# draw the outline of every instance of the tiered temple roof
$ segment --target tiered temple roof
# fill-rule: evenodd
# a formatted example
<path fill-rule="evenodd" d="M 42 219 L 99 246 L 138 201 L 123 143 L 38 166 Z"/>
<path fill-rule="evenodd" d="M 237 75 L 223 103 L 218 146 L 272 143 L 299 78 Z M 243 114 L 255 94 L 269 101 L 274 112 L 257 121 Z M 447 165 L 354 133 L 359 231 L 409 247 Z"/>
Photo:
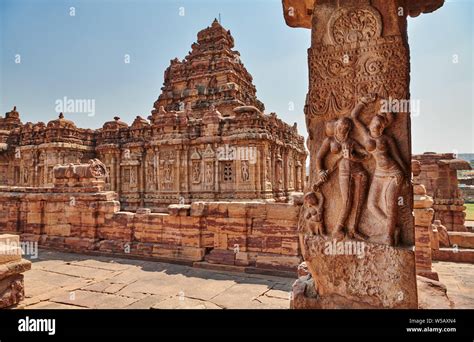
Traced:
<path fill-rule="evenodd" d="M 212 104 L 225 116 L 232 115 L 232 111 L 236 106 L 251 105 L 263 111 L 265 106 L 256 98 L 256 89 L 252 82 L 253 80 L 241 61 L 239 52 L 234 50 L 234 40 L 230 32 L 222 27 L 215 19 L 211 26 L 199 32 L 197 42 L 192 45 L 192 49 L 183 61 L 174 58 L 164 74 L 164 85 L 162 89 L 162 93 L 153 106 L 156 113 L 162 105 L 167 111 L 174 110 L 178 111 L 188 108 L 198 117 L 202 117 L 203 113 Z"/>
<path fill-rule="evenodd" d="M 100 158 L 109 169 L 111 189 L 120 193 L 122 203 L 130 209 L 145 205 L 157 207 L 178 200 L 248 198 L 285 198 L 290 191 L 301 191 L 304 185 L 306 152 L 303 137 L 298 134 L 296 125 L 290 126 L 279 119 L 275 113 L 264 114 L 264 106 L 257 98 L 252 78 L 240 60 L 240 54 L 233 50 L 234 38 L 215 20 L 211 26 L 199 32 L 197 42 L 192 45 L 192 50 L 184 60 L 173 59 L 165 73 L 162 91 L 148 119 L 138 115 L 130 125 L 116 117 L 96 130 L 79 128 L 61 113 L 58 118 L 47 122 L 22 124 L 16 107 L 0 120 L 0 185 L 26 185 L 39 186 L 52 184 L 52 170 L 55 164 L 86 162 L 90 158 Z M 230 146 L 234 148 L 255 149 L 257 162 L 251 165 L 247 161 L 222 159 L 222 152 Z M 224 180 L 233 182 L 220 187 L 219 182 Z M 193 180 L 188 179 L 193 173 Z"/>

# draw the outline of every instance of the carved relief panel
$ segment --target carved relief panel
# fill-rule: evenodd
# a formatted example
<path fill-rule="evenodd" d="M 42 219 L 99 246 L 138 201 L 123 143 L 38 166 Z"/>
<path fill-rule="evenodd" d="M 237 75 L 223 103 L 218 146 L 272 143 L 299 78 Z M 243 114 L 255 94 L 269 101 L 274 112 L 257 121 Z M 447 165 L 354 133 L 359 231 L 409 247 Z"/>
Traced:
<path fill-rule="evenodd" d="M 161 189 L 164 190 L 169 191 L 173 190 L 174 185 L 174 181 L 175 175 L 174 176 L 175 168 L 175 164 L 176 156 L 175 151 L 171 150 L 163 151 L 160 155 L 160 171 Z"/>
<path fill-rule="evenodd" d="M 310 182 L 313 192 L 307 196 L 303 211 L 316 210 L 324 226 L 317 230 L 338 238 L 346 237 L 392 245 L 413 243 L 413 225 L 411 211 L 411 188 L 409 184 L 410 170 L 410 121 L 408 111 L 393 112 L 387 105 L 392 99 L 407 100 L 409 75 L 407 46 L 402 37 L 396 35 L 384 36 L 384 27 L 381 15 L 377 9 L 369 5 L 339 7 L 335 2 L 330 10 L 316 10 L 312 19 L 325 29 L 313 30 L 312 45 L 308 53 L 310 84 L 305 110 L 309 134 L 308 146 L 311 155 L 310 170 Z M 290 170 L 289 177 L 290 186 L 295 179 Z"/>
<path fill-rule="evenodd" d="M 209 143 L 202 154 L 204 169 L 203 180 L 204 178 L 204 189 L 212 191 L 215 190 L 215 169 L 216 165 L 215 164 L 216 154 L 214 150 Z"/>
<path fill-rule="evenodd" d="M 192 182 L 195 184 L 199 184 L 201 181 L 201 162 L 199 161 L 193 161 L 192 164 Z"/>
<path fill-rule="evenodd" d="M 191 162 L 192 160 L 191 167 L 191 175 L 192 183 L 197 185 L 201 183 L 202 175 L 202 167 L 201 156 L 197 148 L 196 148 L 192 154 L 191 155 Z"/>
<path fill-rule="evenodd" d="M 249 182 L 250 180 L 250 169 L 249 162 L 248 160 L 244 160 L 240 162 L 241 166 L 241 181 L 244 182 Z"/>
<path fill-rule="evenodd" d="M 122 184 L 123 186 L 128 188 L 131 181 L 131 172 L 129 167 L 125 167 L 127 168 L 123 168 L 122 179 Z"/>
<path fill-rule="evenodd" d="M 157 167 L 157 157 L 152 149 L 147 152 L 146 165 L 146 190 L 150 191 L 154 191 L 157 189 L 156 182 L 156 178 L 155 176 L 158 168 Z"/>
<path fill-rule="evenodd" d="M 135 166 L 130 168 L 130 186 L 132 187 L 136 187 L 137 185 L 137 167 Z"/>

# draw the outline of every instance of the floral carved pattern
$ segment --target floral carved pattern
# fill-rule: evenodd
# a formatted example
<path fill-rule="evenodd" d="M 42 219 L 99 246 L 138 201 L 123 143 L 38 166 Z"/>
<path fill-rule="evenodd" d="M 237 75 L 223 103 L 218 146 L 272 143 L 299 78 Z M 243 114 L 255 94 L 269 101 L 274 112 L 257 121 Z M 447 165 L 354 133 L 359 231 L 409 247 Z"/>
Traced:
<path fill-rule="evenodd" d="M 406 53 L 406 47 L 399 37 L 378 38 L 377 44 L 359 44 L 355 46 L 348 44 L 337 46 L 327 46 L 319 45 L 310 49 L 309 55 L 310 73 L 310 89 L 307 104 L 307 114 L 312 116 L 317 115 L 326 115 L 335 116 L 346 113 L 355 105 L 356 99 L 365 94 L 370 93 L 376 94 L 381 97 L 405 98 L 407 95 L 405 91 L 409 72 L 407 60 L 403 57 Z"/>
<path fill-rule="evenodd" d="M 345 114 L 353 108 L 356 103 L 356 99 L 365 94 L 372 93 L 381 97 L 406 98 L 406 86 L 408 82 L 409 67 L 406 59 L 407 49 L 401 38 L 397 36 L 382 37 L 382 21 L 380 13 L 374 8 L 369 6 L 342 8 L 333 14 L 328 23 L 328 44 L 314 43 L 309 51 L 310 89 L 307 100 L 307 114 L 311 116 L 323 115 L 334 117 Z"/>
<path fill-rule="evenodd" d="M 381 36 L 382 26 L 381 17 L 377 10 L 371 7 L 355 8 L 346 8 L 344 7 L 339 10 L 331 17 L 329 27 L 329 34 L 331 39 L 334 44 L 338 44 L 351 43 L 370 40 Z"/>

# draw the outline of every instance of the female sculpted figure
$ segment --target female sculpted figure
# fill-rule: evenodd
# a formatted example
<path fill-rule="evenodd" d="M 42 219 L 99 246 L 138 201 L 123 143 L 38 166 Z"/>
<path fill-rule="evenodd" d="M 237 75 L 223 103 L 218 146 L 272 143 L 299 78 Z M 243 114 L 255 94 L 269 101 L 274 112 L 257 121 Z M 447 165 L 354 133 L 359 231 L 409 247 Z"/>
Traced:
<path fill-rule="evenodd" d="M 200 182 L 201 174 L 201 166 L 199 162 L 195 162 L 193 165 L 193 182 L 197 183 Z"/>
<path fill-rule="evenodd" d="M 395 246 L 398 242 L 399 230 L 396 226 L 397 222 L 397 203 L 403 180 L 408 178 L 408 173 L 407 168 L 400 156 L 397 145 L 393 139 L 389 135 L 384 134 L 384 130 L 390 125 L 393 120 L 393 113 L 379 113 L 374 116 L 367 127 L 359 120 L 359 114 L 368 102 L 373 102 L 376 98 L 365 98 L 364 96 L 356 106 L 351 115 L 358 129 L 364 137 L 364 145 L 367 150 L 375 159 L 376 165 L 372 182 L 370 186 L 367 203 L 367 207 L 371 214 L 371 222 L 382 230 L 380 237 L 379 242 Z"/>
<path fill-rule="evenodd" d="M 300 214 L 298 226 L 298 231 L 304 234 L 313 235 L 320 235 L 324 234 L 324 217 L 323 213 L 324 207 L 324 197 L 321 192 L 320 187 L 316 185 L 313 187 L 313 191 L 308 193 L 304 196 L 303 203 L 302 211 Z"/>
<path fill-rule="evenodd" d="M 248 162 L 246 161 L 242 161 L 241 171 L 242 173 L 242 180 L 244 181 L 248 181 L 250 177 L 249 168 Z"/>
<path fill-rule="evenodd" d="M 350 133 L 353 127 L 352 120 L 346 117 L 330 121 L 326 124 L 326 137 L 316 157 L 316 165 L 319 179 L 317 184 L 321 184 L 327 181 L 329 174 L 337 168 L 339 168 L 339 184 L 342 200 L 342 207 L 333 234 L 335 237 L 339 237 L 345 232 L 351 238 L 364 238 L 364 236 L 357 231 L 363 202 L 365 198 L 367 187 L 367 174 L 361 164 L 362 161 L 369 157 L 360 144 L 350 137 Z M 328 167 L 324 165 L 324 159 L 329 152 L 339 156 L 338 165 L 333 165 L 332 170 L 328 170 Z M 347 221 L 353 209 L 354 211 L 354 221 L 349 225 Z"/>

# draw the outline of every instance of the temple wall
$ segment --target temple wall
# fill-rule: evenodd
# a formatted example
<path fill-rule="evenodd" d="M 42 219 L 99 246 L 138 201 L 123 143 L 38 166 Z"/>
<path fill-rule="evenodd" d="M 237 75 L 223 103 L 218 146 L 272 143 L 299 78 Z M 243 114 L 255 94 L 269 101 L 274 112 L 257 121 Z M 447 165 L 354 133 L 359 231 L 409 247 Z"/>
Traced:
<path fill-rule="evenodd" d="M 413 159 L 419 161 L 421 165 L 421 171 L 420 175 L 416 177 L 416 180 L 425 185 L 428 196 L 433 196 L 434 202 L 433 208 L 435 212 L 434 219 L 439 220 L 449 231 L 466 231 L 465 222 L 465 209 L 463 195 L 459 187 L 457 175 L 457 170 L 466 170 L 470 169 L 470 165 L 466 161 L 458 159 L 451 153 L 440 154 L 430 153 L 424 153 L 426 154 L 413 156 Z"/>
<path fill-rule="evenodd" d="M 66 251 L 112 253 L 117 255 L 153 258 L 159 260 L 192 263 L 205 261 L 211 264 L 254 268 L 262 270 L 272 269 L 293 271 L 301 261 L 298 244 L 297 217 L 299 206 L 291 204 L 255 202 L 195 202 L 190 205 L 170 205 L 167 213 L 151 213 L 150 209 L 141 208 L 135 213 L 121 211 L 117 193 L 110 191 L 100 191 L 97 187 L 73 188 L 0 187 L 0 232 L 20 234 L 23 240 L 36 241 L 42 246 Z"/>
<path fill-rule="evenodd" d="M 195 143 L 187 145 L 131 146 L 124 148 L 98 148 L 98 157 L 107 167 L 109 172 L 108 189 L 119 193 L 123 210 L 133 211 L 141 207 L 149 208 L 153 211 L 162 211 L 171 203 L 188 204 L 196 200 L 215 201 L 239 201 L 265 199 L 286 200 L 290 192 L 302 192 L 304 188 L 306 155 L 293 151 L 287 147 L 273 146 L 267 141 L 238 141 L 225 143 L 221 141 L 210 143 Z M 234 152 L 232 158 L 226 155 Z"/>
<path fill-rule="evenodd" d="M 40 187 L 49 187 L 53 185 L 53 167 L 58 164 L 81 163 L 97 156 L 107 167 L 109 173 L 107 189 L 119 193 L 123 210 L 133 211 L 142 207 L 150 208 L 154 211 L 165 210 L 170 203 L 190 203 L 197 200 L 215 201 L 222 200 L 230 200 L 287 199 L 289 194 L 294 191 L 302 192 L 305 184 L 305 155 L 283 146 L 271 146 L 270 142 L 257 141 L 253 143 L 233 143 L 193 144 L 186 146 L 138 146 L 94 148 L 75 144 L 53 143 L 17 147 L 17 151 L 0 159 L 0 185 L 9 186 Z M 218 153 L 230 148 L 240 151 L 248 150 L 255 154 L 251 159 L 228 159 Z M 196 149 L 202 153 L 196 154 Z"/>

